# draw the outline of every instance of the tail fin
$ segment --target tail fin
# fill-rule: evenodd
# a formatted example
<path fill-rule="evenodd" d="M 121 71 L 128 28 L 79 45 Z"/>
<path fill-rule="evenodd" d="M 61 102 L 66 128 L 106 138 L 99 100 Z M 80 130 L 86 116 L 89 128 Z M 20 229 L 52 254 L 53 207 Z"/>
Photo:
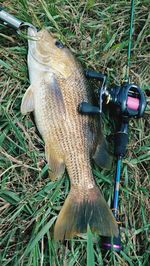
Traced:
<path fill-rule="evenodd" d="M 86 233 L 88 224 L 93 232 L 97 232 L 103 236 L 118 236 L 118 226 L 114 218 L 112 213 L 103 197 L 96 185 L 94 188 L 90 189 L 84 193 L 78 189 L 72 188 L 60 212 L 56 222 L 54 232 L 54 236 L 55 240 L 60 240 L 69 239 L 80 233 Z"/>

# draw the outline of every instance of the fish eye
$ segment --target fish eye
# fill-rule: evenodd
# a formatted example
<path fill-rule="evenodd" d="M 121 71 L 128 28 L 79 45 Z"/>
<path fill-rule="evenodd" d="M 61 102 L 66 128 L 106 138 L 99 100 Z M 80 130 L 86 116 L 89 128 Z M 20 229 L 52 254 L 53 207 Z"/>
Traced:
<path fill-rule="evenodd" d="M 59 48 L 63 48 L 64 47 L 63 43 L 57 40 L 55 43 L 55 45 Z"/>

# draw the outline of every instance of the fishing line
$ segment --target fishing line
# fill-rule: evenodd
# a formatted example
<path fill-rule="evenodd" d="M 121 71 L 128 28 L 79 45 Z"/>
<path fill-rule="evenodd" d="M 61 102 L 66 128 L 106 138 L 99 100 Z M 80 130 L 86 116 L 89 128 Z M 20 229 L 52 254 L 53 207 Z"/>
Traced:
<path fill-rule="evenodd" d="M 135 5 L 134 0 L 131 0 L 131 4 L 130 17 L 130 23 L 129 38 L 128 42 L 127 57 L 127 61 L 126 70 L 125 74 L 124 79 L 125 82 L 129 82 L 129 73 L 131 62 L 131 51 L 132 45 L 133 33 L 134 29 L 133 25 L 134 21 L 134 10 L 135 12 L 134 7 Z"/>

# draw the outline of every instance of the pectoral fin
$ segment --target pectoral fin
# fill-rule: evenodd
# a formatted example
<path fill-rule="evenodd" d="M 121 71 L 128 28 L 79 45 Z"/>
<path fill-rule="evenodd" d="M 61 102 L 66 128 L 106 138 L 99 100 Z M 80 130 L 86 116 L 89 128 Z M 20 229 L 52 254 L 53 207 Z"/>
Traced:
<path fill-rule="evenodd" d="M 96 151 L 93 157 L 94 160 L 97 165 L 103 168 L 110 169 L 112 164 L 112 161 L 113 157 L 109 154 L 108 150 L 108 146 L 107 142 L 104 137 L 103 137 L 101 141 L 97 146 Z"/>
<path fill-rule="evenodd" d="M 54 150 L 55 149 L 50 147 L 50 146 L 45 146 L 45 152 L 46 158 L 48 162 L 49 168 L 50 168 L 49 171 L 49 175 L 51 180 L 53 181 L 58 178 L 61 178 L 63 176 L 65 169 L 65 164 L 61 154 L 60 154 Z"/>
<path fill-rule="evenodd" d="M 31 84 L 25 93 L 22 100 L 21 107 L 21 113 L 24 115 L 28 113 L 28 112 L 32 112 L 34 109 L 34 104 L 33 93 L 33 89 Z"/>

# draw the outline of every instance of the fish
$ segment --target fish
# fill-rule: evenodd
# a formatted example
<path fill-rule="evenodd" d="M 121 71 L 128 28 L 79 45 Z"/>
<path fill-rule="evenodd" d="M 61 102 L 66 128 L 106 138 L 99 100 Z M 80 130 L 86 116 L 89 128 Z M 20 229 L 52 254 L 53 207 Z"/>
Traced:
<path fill-rule="evenodd" d="M 60 240 L 69 239 L 87 232 L 87 228 L 89 225 L 92 232 L 100 234 L 102 236 L 118 236 L 118 225 L 109 207 L 96 184 L 92 171 L 92 160 L 98 165 L 105 168 L 110 167 L 111 161 L 106 141 L 103 134 L 99 116 L 81 115 L 78 110 L 78 108 L 81 102 L 88 102 L 93 104 L 94 98 L 92 89 L 88 86 L 87 81 L 80 63 L 69 49 L 52 34 L 45 29 L 38 31 L 33 28 L 28 28 L 28 52 L 27 61 L 29 73 L 30 85 L 23 97 L 21 104 L 21 112 L 24 116 L 28 113 L 33 112 L 36 125 L 45 143 L 45 154 L 49 167 L 50 178 L 54 181 L 59 178 L 62 178 L 66 168 L 70 181 L 70 191 L 58 215 L 54 229 L 54 240 Z"/>

